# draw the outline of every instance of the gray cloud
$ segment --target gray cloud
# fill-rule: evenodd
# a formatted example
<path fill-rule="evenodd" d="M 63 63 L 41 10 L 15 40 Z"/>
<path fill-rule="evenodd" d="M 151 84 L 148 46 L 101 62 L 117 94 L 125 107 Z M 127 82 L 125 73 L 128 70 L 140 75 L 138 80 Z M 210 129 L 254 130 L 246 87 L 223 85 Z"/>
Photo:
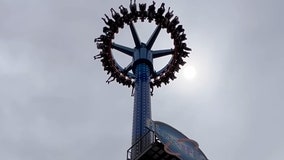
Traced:
<path fill-rule="evenodd" d="M 107 85 L 103 82 L 108 78 L 99 61 L 93 61 L 92 57 L 98 52 L 92 40 L 102 33 L 103 22 L 99 19 L 113 7 L 117 9 L 120 4 L 128 5 L 128 1 L 50 1 L 35 1 L 29 0 L 24 2 L 0 0 L 0 119 L 0 159 L 12 160 L 39 159 L 47 160 L 66 159 L 72 160 L 93 158 L 98 159 L 126 159 L 126 150 L 130 147 L 133 99 L 130 95 L 131 90 L 114 83 Z M 188 37 L 188 43 L 193 49 L 192 55 L 186 60 L 197 69 L 197 77 L 192 80 L 186 80 L 179 72 L 178 79 L 166 86 L 155 90 L 155 94 L 152 98 L 153 119 L 163 121 L 170 124 L 180 130 L 189 137 L 197 140 L 201 148 L 209 159 L 253 159 L 268 160 L 283 158 L 284 144 L 281 137 L 284 131 L 282 123 L 283 103 L 283 59 L 282 50 L 283 34 L 282 1 L 199 1 L 181 1 L 165 1 L 166 5 L 171 7 L 179 17 L 186 30 Z M 117 41 L 128 44 L 127 33 L 122 31 Z M 148 33 L 151 28 L 140 26 L 142 34 Z M 157 47 L 167 47 L 170 42 L 158 42 Z"/>

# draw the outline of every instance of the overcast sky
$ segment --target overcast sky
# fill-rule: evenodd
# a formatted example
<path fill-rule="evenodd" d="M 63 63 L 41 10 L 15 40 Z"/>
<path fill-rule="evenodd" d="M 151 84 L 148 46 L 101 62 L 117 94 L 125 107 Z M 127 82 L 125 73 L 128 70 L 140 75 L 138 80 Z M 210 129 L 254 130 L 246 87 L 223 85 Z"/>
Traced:
<path fill-rule="evenodd" d="M 92 40 L 102 34 L 103 23 L 101 18 L 105 12 L 110 16 L 109 8 L 114 7 L 117 11 L 119 5 L 129 6 L 129 0 L 78 0 L 0 0 L 0 160 L 58 160 L 109 159 L 126 160 L 126 151 L 131 145 L 133 101 L 131 90 L 116 83 L 106 84 L 107 75 L 103 70 L 100 61 L 94 61 L 93 56 L 99 53 Z M 166 86 L 155 90 L 152 100 L 152 111 L 153 119 L 168 123 L 199 143 L 200 147 L 210 160 L 236 160 L 243 159 L 272 160 L 284 158 L 284 115 L 284 84 L 284 57 L 283 53 L 284 31 L 283 11 L 284 2 L 280 0 L 164 0 L 157 0 L 158 5 L 164 2 L 173 9 L 186 30 L 188 45 L 194 50 L 187 60 L 187 65 L 195 68 L 196 74 L 195 78 L 187 79 L 184 75 L 187 71 L 183 70 L 177 75 L 177 79 Z M 127 27 L 117 35 L 121 43 L 134 44 L 127 39 Z M 144 35 L 153 32 L 146 27 L 149 23 L 139 23 L 139 33 Z M 157 46 L 168 46 L 168 42 L 158 41 Z M 152 2 L 138 0 L 138 2 Z"/>

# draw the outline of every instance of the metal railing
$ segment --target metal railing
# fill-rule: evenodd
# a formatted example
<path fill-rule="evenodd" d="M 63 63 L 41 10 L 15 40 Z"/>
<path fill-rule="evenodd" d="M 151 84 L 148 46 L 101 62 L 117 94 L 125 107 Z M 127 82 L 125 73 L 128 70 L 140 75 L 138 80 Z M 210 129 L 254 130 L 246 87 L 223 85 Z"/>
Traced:
<path fill-rule="evenodd" d="M 146 150 L 152 144 L 157 141 L 157 138 L 154 131 L 150 130 L 147 132 L 134 143 L 127 151 L 127 160 L 134 160 Z"/>

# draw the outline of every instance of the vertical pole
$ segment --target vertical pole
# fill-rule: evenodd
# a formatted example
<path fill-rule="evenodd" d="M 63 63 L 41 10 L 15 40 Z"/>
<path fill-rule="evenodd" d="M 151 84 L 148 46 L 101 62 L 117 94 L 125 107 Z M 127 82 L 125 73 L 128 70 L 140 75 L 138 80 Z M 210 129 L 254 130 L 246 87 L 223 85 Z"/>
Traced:
<path fill-rule="evenodd" d="M 136 78 L 135 83 L 134 104 L 133 118 L 132 139 L 132 145 L 134 145 L 134 147 L 131 152 L 131 157 L 132 160 L 137 157 L 140 153 L 144 151 L 145 147 L 147 147 L 151 142 L 151 137 L 145 137 L 144 136 L 142 140 L 139 139 L 143 136 L 149 131 L 146 127 L 147 119 L 151 119 L 151 115 L 150 88 L 150 69 L 148 65 L 144 63 L 139 63 L 135 69 L 135 74 Z M 136 142 L 140 140 L 138 143 Z"/>

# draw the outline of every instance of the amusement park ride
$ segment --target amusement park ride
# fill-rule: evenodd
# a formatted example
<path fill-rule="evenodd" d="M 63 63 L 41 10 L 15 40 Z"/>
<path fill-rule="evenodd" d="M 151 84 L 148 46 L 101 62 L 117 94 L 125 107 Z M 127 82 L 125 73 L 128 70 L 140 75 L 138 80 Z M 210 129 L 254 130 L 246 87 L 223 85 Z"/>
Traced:
<path fill-rule="evenodd" d="M 156 4 L 154 1 L 147 7 L 146 3 L 137 4 L 131 0 L 129 10 L 123 6 L 119 6 L 120 13 L 111 8 L 111 17 L 105 14 L 105 18 L 102 18 L 106 25 L 103 29 L 103 34 L 96 38 L 95 42 L 100 53 L 93 58 L 100 59 L 105 70 L 110 76 L 106 83 L 116 80 L 120 84 L 133 88 L 134 104 L 134 110 L 132 132 L 132 145 L 127 151 L 127 160 L 208 160 L 199 148 L 198 143 L 188 138 L 177 130 L 167 124 L 157 121 L 152 121 L 151 116 L 151 98 L 154 87 L 161 87 L 162 83 L 167 84 L 176 78 L 175 75 L 185 63 L 184 58 L 188 57 L 190 49 L 184 41 L 187 39 L 183 26 L 179 24 L 179 18 L 173 14 L 173 11 L 165 9 L 165 5 L 163 2 L 156 10 Z M 134 25 L 137 21 L 155 23 L 156 28 L 149 39 L 146 43 L 141 42 Z M 159 34 L 162 29 L 166 30 L 173 41 L 174 49 L 151 50 Z M 125 27 L 129 27 L 136 47 L 132 48 L 114 43 L 115 35 L 119 33 L 119 30 Z M 111 50 L 116 50 L 131 57 L 133 61 L 127 66 L 121 66 L 114 58 Z M 171 58 L 166 66 L 160 70 L 156 71 L 153 63 L 153 59 L 163 57 L 171 54 Z"/>

